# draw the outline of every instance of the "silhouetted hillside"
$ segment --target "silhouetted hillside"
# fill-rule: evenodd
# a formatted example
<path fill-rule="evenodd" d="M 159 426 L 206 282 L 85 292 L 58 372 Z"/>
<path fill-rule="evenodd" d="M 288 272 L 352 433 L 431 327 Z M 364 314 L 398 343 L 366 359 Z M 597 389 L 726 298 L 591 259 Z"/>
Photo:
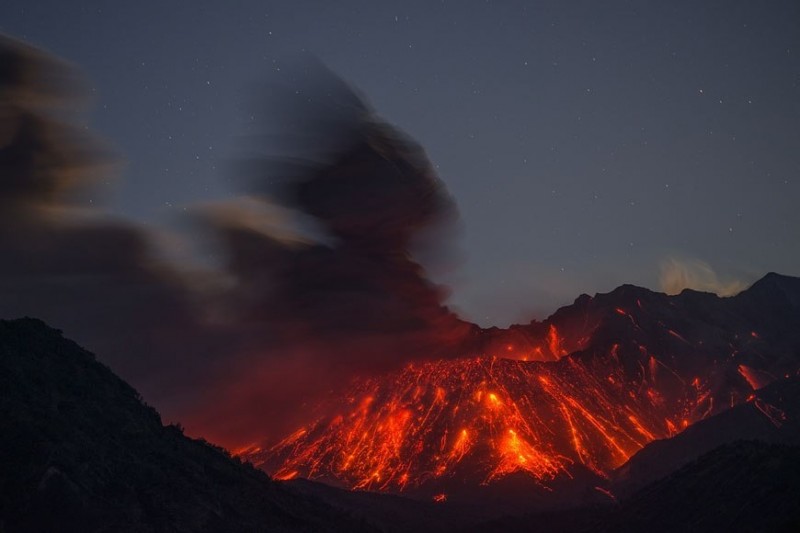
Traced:
<path fill-rule="evenodd" d="M 740 441 L 716 449 L 682 468 L 668 477 L 645 488 L 623 503 L 622 508 L 593 530 L 612 532 L 713 532 L 800 531 L 800 447 L 766 443 L 759 441 Z"/>
<path fill-rule="evenodd" d="M 136 391 L 95 360 L 94 356 L 36 319 L 0 321 L 0 482 L 0 531 L 81 531 L 147 532 L 198 531 L 351 531 L 366 529 L 312 497 L 298 495 L 210 444 L 185 437 L 178 426 L 163 426 L 157 412 L 144 404 Z"/>
<path fill-rule="evenodd" d="M 800 453 L 800 447 L 753 441 L 739 441 L 718 448 L 616 505 L 508 517 L 461 530 L 485 533 L 498 532 L 592 533 L 597 532 L 631 533 L 680 532 L 728 533 L 735 532 L 792 532 L 800 530 Z"/>

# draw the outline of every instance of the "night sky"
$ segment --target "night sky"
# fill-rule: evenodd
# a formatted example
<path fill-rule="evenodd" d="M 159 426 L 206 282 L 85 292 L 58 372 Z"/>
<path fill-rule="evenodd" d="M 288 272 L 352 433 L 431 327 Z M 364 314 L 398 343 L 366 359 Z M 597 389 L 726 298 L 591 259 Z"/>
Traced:
<path fill-rule="evenodd" d="M 185 206 L 234 195 L 235 165 L 250 123 L 261 120 L 252 98 L 256 88 L 277 80 L 297 56 L 310 52 L 365 93 L 380 114 L 421 143 L 459 206 L 462 222 L 459 267 L 437 275 L 454 290 L 450 302 L 467 317 L 487 326 L 545 316 L 581 293 L 605 292 L 624 282 L 662 289 L 664 267 L 709 289 L 717 282 L 731 291 L 768 271 L 800 274 L 800 148 L 800 6 L 795 2 L 512 2 L 300 2 L 24 2 L 10 0 L 0 4 L 0 31 L 54 53 L 79 67 L 92 89 L 91 125 L 125 161 L 120 176 L 97 201 L 110 202 L 109 210 L 153 225 L 170 224 Z"/>

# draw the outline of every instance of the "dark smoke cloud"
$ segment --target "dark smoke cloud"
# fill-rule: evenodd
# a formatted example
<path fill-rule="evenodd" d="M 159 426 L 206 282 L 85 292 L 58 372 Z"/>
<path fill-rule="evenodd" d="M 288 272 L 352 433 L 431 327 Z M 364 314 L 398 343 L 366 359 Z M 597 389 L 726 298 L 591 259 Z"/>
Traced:
<path fill-rule="evenodd" d="M 456 217 L 456 206 L 419 145 L 380 119 L 357 93 L 321 66 L 312 64 L 310 74 L 296 82 L 302 90 L 270 90 L 276 109 L 291 110 L 290 120 L 279 120 L 271 129 L 292 131 L 292 125 L 302 126 L 284 147 L 296 156 L 290 161 L 269 156 L 253 163 L 247 172 L 252 193 L 265 195 L 314 221 L 321 242 L 293 246 L 234 223 L 217 224 L 230 258 L 227 268 L 239 281 L 240 301 L 250 297 L 252 303 L 244 309 L 247 319 L 262 324 L 281 324 L 280 332 L 344 344 L 369 340 L 383 343 L 380 352 L 367 354 L 368 362 L 382 363 L 412 357 L 414 353 L 431 353 L 447 347 L 446 338 L 454 333 L 457 338 L 464 326 L 442 305 L 446 291 L 430 282 L 410 255 L 414 239 L 426 230 L 452 223 Z M 336 360 L 349 361 L 365 357 L 364 350 L 339 350 Z"/>
<path fill-rule="evenodd" d="M 41 317 L 98 353 L 101 358 L 157 402 L 171 402 L 189 383 L 200 380 L 208 370 L 196 371 L 196 364 L 207 368 L 214 355 L 210 348 L 216 341 L 213 335 L 192 346 L 192 334 L 198 329 L 192 291 L 182 275 L 158 264 L 152 249 L 152 236 L 131 224 L 109 218 L 100 211 L 82 206 L 77 199 L 111 168 L 110 152 L 84 133 L 75 113 L 83 106 L 78 98 L 80 85 L 71 68 L 34 49 L 2 37 L 0 41 L 0 113 L 3 117 L 0 149 L 0 317 L 9 318 L 25 315 Z M 181 386 L 169 388 L 173 381 Z"/>
<path fill-rule="evenodd" d="M 55 118 L 55 113 L 79 106 L 80 87 L 68 66 L 32 48 L 25 47 L 0 35 L 0 163 L 3 173 L 0 183 L 0 215 L 6 223 L 20 216 L 25 220 L 36 210 L 57 207 L 68 202 L 70 195 L 91 179 L 92 171 L 105 160 L 97 145 L 88 141 L 80 129 Z"/>
<path fill-rule="evenodd" d="M 443 357 L 457 352 L 477 330 L 443 307 L 446 291 L 430 282 L 412 256 L 412 249 L 456 218 L 456 207 L 419 146 L 376 116 L 363 97 L 320 65 L 306 65 L 303 80 L 293 80 L 295 90 L 267 94 L 274 111 L 268 133 L 281 136 L 283 158 L 274 153 L 252 158 L 246 166 L 246 196 L 240 203 L 197 207 L 194 217 L 197 233 L 213 242 L 224 261 L 218 269 L 161 262 L 153 244 L 162 236 L 80 205 L 80 197 L 113 168 L 107 150 L 83 133 L 74 110 L 80 109 L 80 86 L 69 67 L 34 49 L 0 37 L 0 308 L 0 317 L 38 316 L 88 347 L 135 386 L 171 420 L 179 420 L 192 432 L 228 445 L 276 435 L 294 425 L 298 415 L 329 391 L 345 386 L 352 375 L 384 369 L 418 357 Z"/>

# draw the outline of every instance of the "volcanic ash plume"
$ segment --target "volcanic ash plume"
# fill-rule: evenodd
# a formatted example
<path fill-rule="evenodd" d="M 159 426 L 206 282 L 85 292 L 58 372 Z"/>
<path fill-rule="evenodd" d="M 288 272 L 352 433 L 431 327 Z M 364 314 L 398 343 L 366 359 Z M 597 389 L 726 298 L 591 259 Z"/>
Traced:
<path fill-rule="evenodd" d="M 322 359 L 363 369 L 394 367 L 410 359 L 442 356 L 473 328 L 459 320 L 442 305 L 447 292 L 427 279 L 422 267 L 412 258 L 414 246 L 443 226 L 453 225 L 457 210 L 420 146 L 379 118 L 353 90 L 322 67 L 316 67 L 299 92 L 285 91 L 276 108 L 292 111 L 278 126 L 287 152 L 294 157 L 264 157 L 250 165 L 248 177 L 255 192 L 280 205 L 311 228 L 302 242 L 290 242 L 256 230 L 229 217 L 215 220 L 229 253 L 228 269 L 237 280 L 237 300 L 250 303 L 240 310 L 242 321 L 272 329 L 285 345 L 319 352 Z M 427 239 L 428 247 L 446 249 L 448 245 Z"/>

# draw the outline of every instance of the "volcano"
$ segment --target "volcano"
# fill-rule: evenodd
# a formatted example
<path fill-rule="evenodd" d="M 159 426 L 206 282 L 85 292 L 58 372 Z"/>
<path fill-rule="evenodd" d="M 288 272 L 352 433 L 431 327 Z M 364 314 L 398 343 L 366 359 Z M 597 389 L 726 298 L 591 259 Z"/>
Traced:
<path fill-rule="evenodd" d="M 238 453 L 280 479 L 307 478 L 349 488 L 419 495 L 442 501 L 463 496 L 476 486 L 493 487 L 510 478 L 523 478 L 546 492 L 570 480 L 587 480 L 599 493 L 611 472 L 652 441 L 672 437 L 698 421 L 748 401 L 773 422 L 780 425 L 781 411 L 754 394 L 769 383 L 797 376 L 800 365 L 800 279 L 770 273 L 747 290 L 730 298 L 688 290 L 672 297 L 626 284 L 607 294 L 583 295 L 542 322 L 480 330 L 460 358 L 416 362 L 384 375 L 355 380 L 346 393 L 320 406 L 303 426 L 276 443 L 249 446 Z"/>

